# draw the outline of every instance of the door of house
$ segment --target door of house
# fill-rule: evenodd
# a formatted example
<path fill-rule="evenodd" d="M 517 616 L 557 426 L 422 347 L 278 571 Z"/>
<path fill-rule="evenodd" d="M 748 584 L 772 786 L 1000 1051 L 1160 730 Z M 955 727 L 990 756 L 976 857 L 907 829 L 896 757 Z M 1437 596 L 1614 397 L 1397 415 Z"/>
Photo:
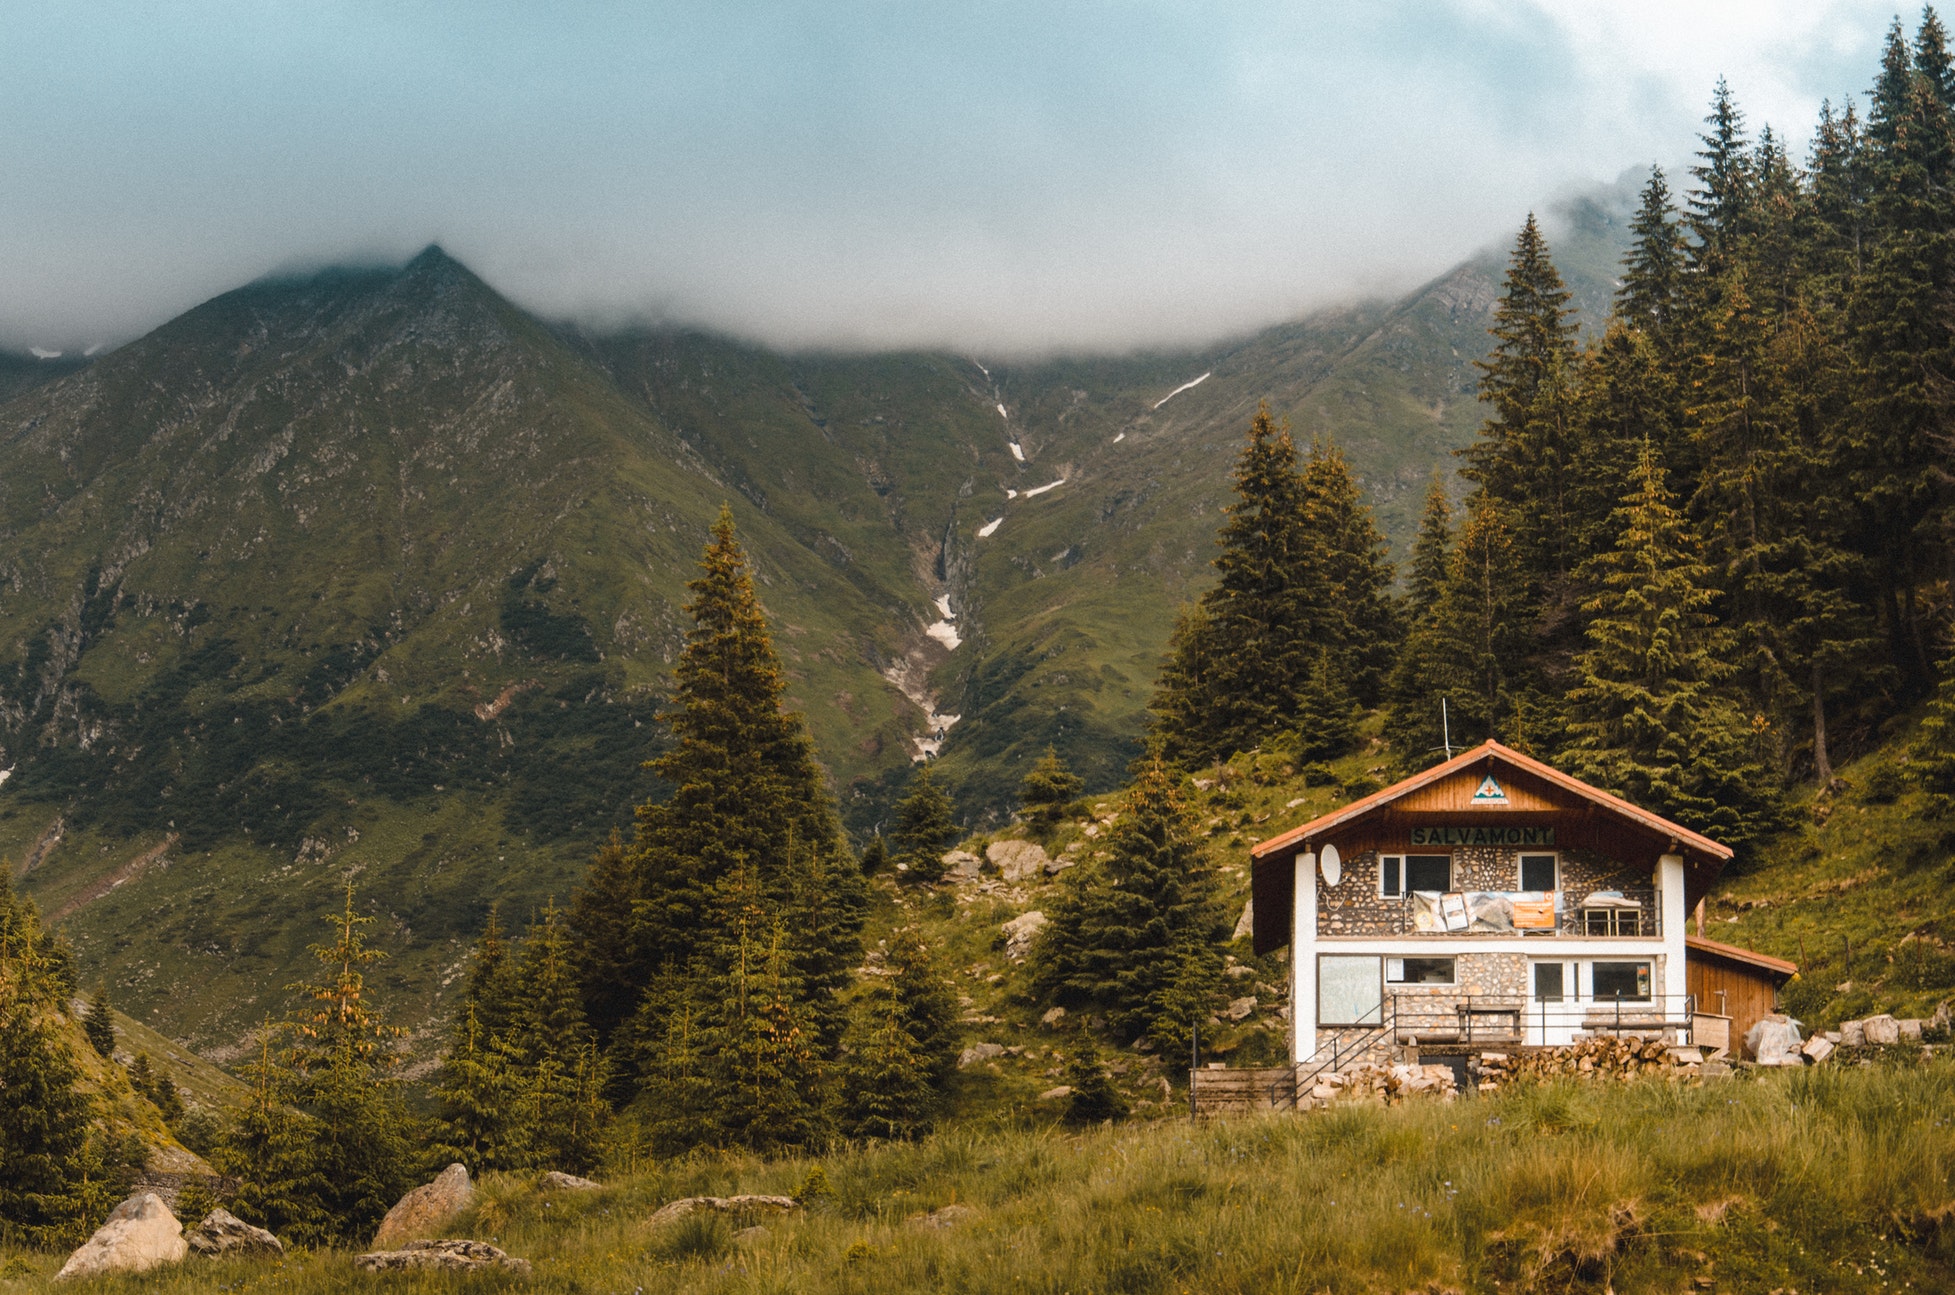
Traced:
<path fill-rule="evenodd" d="M 1529 1046 L 1564 1046 L 1572 1043 L 1580 1025 L 1582 1013 L 1579 1001 L 1578 963 L 1555 960 L 1533 960 L 1529 966 L 1530 990 L 1527 1017 L 1522 1031 Z"/>

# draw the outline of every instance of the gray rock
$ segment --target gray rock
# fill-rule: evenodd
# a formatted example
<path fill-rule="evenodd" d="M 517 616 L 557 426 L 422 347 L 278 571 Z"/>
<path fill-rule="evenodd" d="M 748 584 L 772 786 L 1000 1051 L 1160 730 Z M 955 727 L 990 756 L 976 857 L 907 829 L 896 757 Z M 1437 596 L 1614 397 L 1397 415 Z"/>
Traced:
<path fill-rule="evenodd" d="M 203 1256 L 238 1255 L 276 1257 L 284 1255 L 283 1243 L 269 1231 L 246 1223 L 220 1207 L 211 1211 L 194 1230 L 185 1235 L 188 1248 Z"/>
<path fill-rule="evenodd" d="M 1865 1045 L 1866 1041 L 1863 1022 L 1858 1020 L 1841 1022 L 1840 1037 L 1841 1046 L 1852 1047 L 1860 1047 Z"/>
<path fill-rule="evenodd" d="M 1825 1061 L 1833 1052 L 1836 1045 L 1822 1035 L 1817 1035 L 1807 1041 L 1800 1051 L 1815 1064 Z"/>
<path fill-rule="evenodd" d="M 986 849 L 986 857 L 1006 882 L 1016 882 L 1034 878 L 1042 872 L 1053 871 L 1053 861 L 1042 847 L 1033 842 L 1021 840 L 1002 840 L 991 843 Z"/>
<path fill-rule="evenodd" d="M 1257 999 L 1253 996 L 1233 999 L 1223 1013 L 1226 1018 L 1232 1021 L 1240 1021 L 1252 1014 L 1257 1005 Z"/>
<path fill-rule="evenodd" d="M 798 1208 L 798 1203 L 793 1197 L 777 1195 L 749 1195 L 725 1197 L 702 1196 L 683 1198 L 667 1203 L 650 1216 L 649 1223 L 656 1225 L 671 1222 L 696 1212 L 708 1211 L 719 1212 L 774 1213 L 790 1211 Z"/>
<path fill-rule="evenodd" d="M 355 1258 L 356 1267 L 368 1272 L 431 1270 L 478 1272 L 499 1269 L 521 1274 L 529 1274 L 531 1266 L 527 1260 L 512 1257 L 491 1244 L 465 1239 L 446 1240 L 415 1240 L 404 1243 L 399 1249 L 363 1254 Z"/>
<path fill-rule="evenodd" d="M 1006 1050 L 1004 1046 L 993 1042 L 980 1042 L 964 1049 L 960 1054 L 958 1062 L 959 1068 L 966 1068 L 971 1065 L 1005 1055 Z"/>
<path fill-rule="evenodd" d="M 376 1251 L 407 1240 L 421 1238 L 438 1229 L 472 1202 L 474 1189 L 465 1166 L 458 1162 L 451 1164 L 429 1183 L 408 1192 L 384 1217 L 372 1243 Z"/>
<path fill-rule="evenodd" d="M 1898 1043 L 1900 1039 L 1900 1025 L 1891 1015 L 1881 1014 L 1867 1019 L 1861 1022 L 1866 1044 L 1873 1046 L 1888 1046 Z"/>
<path fill-rule="evenodd" d="M 1070 1085 L 1060 1085 L 1045 1091 L 1039 1094 L 1038 1101 L 1053 1101 L 1068 1098 L 1073 1091 Z"/>
<path fill-rule="evenodd" d="M 138 1272 L 181 1261 L 188 1251 L 179 1222 L 158 1194 L 145 1192 L 125 1200 L 112 1211 L 103 1225 L 80 1247 L 74 1251 L 52 1280 L 61 1281 L 121 1272 Z"/>
<path fill-rule="evenodd" d="M 964 850 L 951 850 L 942 856 L 945 880 L 956 882 L 965 881 L 974 881 L 979 877 L 982 865 L 978 857 Z"/>
<path fill-rule="evenodd" d="M 541 1186 L 547 1189 L 582 1191 L 601 1189 L 601 1184 L 589 1179 L 557 1171 L 550 1171 L 541 1178 Z"/>
<path fill-rule="evenodd" d="M 1041 1025 L 1049 1028 L 1058 1024 L 1067 1014 L 1067 1009 L 1062 1006 L 1056 1006 L 1047 1010 L 1041 1017 Z"/>
<path fill-rule="evenodd" d="M 1253 898 L 1246 902 L 1232 933 L 1232 939 L 1243 939 L 1252 935 L 1254 929 Z"/>
<path fill-rule="evenodd" d="M 1923 1023 L 1920 1019 L 1908 1018 L 1902 1018 L 1896 1022 L 1901 1039 L 1919 1042 L 1923 1029 Z"/>
<path fill-rule="evenodd" d="M 1006 956 L 1013 961 L 1022 960 L 1049 919 L 1040 911 L 1032 910 L 1002 924 L 1002 931 L 1006 939 Z"/>

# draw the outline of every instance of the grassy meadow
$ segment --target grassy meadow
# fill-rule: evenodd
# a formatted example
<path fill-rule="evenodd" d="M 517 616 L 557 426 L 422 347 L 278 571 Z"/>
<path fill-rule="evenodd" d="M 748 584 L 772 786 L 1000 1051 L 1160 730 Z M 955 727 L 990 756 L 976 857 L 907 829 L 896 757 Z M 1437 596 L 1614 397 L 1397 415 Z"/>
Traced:
<path fill-rule="evenodd" d="M 847 1148 L 818 1159 L 765 1160 L 721 1155 L 617 1168 L 598 1193 L 540 1192 L 529 1178 L 491 1177 L 450 1234 L 488 1239 L 535 1265 L 531 1277 L 363 1276 L 344 1252 L 299 1253 L 280 1263 L 194 1260 L 164 1274 L 100 1282 L 102 1292 L 338 1292 L 372 1283 L 399 1290 L 516 1289 L 555 1292 L 1014 1292 L 1206 1292 L 1783 1291 L 1949 1290 L 1955 1281 L 1955 1062 L 1897 1059 L 1878 1064 L 1755 1074 L 1689 1086 L 1662 1081 L 1521 1088 L 1498 1096 L 1194 1125 L 1175 1119 L 1073 1132 L 1056 1126 L 952 1131 L 917 1144 Z M 800 1214 L 760 1220 L 698 1215 L 653 1229 L 646 1219 L 662 1203 L 687 1194 L 806 1193 L 811 1176 L 827 1184 Z M 8 1252 L 0 1260 L 8 1292 L 44 1291 L 60 1255 Z M 922 1226 L 918 1216 L 960 1205 L 948 1227 Z"/>

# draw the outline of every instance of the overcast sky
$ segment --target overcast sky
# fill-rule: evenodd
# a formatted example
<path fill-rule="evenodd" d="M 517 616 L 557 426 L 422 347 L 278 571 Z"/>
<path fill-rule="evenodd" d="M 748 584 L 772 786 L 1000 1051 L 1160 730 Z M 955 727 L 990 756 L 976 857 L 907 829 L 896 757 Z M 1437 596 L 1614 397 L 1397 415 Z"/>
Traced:
<path fill-rule="evenodd" d="M 784 345 L 948 345 L 989 355 L 1200 340 L 1270 322 L 1343 297 L 1412 285 L 1516 228 L 1530 206 L 1650 161 L 1686 157 L 1716 76 L 1725 74 L 1751 119 L 1805 140 L 1820 98 L 1859 93 L 1870 83 L 1892 4 L 1651 0 L 1431 0 L 1409 3 L 822 0 L 801 3 L 440 0 L 185 0 L 63 5 L 4 0 L 0 64 L 0 344 L 73 347 L 128 339 L 198 301 L 277 268 L 404 256 L 436 240 L 520 302 L 550 314 L 681 319 Z"/>

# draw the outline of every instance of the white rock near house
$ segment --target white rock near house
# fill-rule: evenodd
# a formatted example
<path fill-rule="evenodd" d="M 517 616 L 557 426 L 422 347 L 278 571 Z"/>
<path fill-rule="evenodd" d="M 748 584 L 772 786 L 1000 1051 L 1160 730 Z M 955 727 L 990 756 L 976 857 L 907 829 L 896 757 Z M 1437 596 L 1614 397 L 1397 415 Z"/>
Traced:
<path fill-rule="evenodd" d="M 1866 1044 L 1872 1046 L 1889 1046 L 1899 1042 L 1901 1037 L 1900 1024 L 1891 1015 L 1881 1014 L 1864 1020 L 1860 1023 Z"/>
<path fill-rule="evenodd" d="M 1016 882 L 1035 878 L 1042 872 L 1057 871 L 1053 867 L 1053 861 L 1044 849 L 1036 843 L 1023 840 L 1002 840 L 993 842 L 986 848 L 986 857 L 1006 882 Z"/>
<path fill-rule="evenodd" d="M 1246 902 L 1232 933 L 1232 939 L 1241 939 L 1246 938 L 1253 934 L 1254 926 L 1253 899 Z"/>
<path fill-rule="evenodd" d="M 1222 1014 L 1231 1021 L 1241 1021 L 1250 1015 L 1255 1009 L 1257 1005 L 1257 998 L 1250 996 L 1232 1000 Z"/>
<path fill-rule="evenodd" d="M 1006 956 L 1013 961 L 1022 960 L 1048 920 L 1042 911 L 1032 910 L 1002 924 L 1001 930 L 1006 940 Z"/>
<path fill-rule="evenodd" d="M 118 1205 L 94 1234 L 70 1256 L 53 1280 L 60 1281 L 123 1272 L 141 1272 L 158 1266 L 183 1261 L 188 1251 L 181 1225 L 159 1195 L 152 1192 L 135 1195 Z"/>
<path fill-rule="evenodd" d="M 1865 1045 L 1866 1041 L 1863 1022 L 1858 1020 L 1842 1022 L 1840 1032 L 1840 1045 L 1848 1047 L 1860 1047 Z"/>

